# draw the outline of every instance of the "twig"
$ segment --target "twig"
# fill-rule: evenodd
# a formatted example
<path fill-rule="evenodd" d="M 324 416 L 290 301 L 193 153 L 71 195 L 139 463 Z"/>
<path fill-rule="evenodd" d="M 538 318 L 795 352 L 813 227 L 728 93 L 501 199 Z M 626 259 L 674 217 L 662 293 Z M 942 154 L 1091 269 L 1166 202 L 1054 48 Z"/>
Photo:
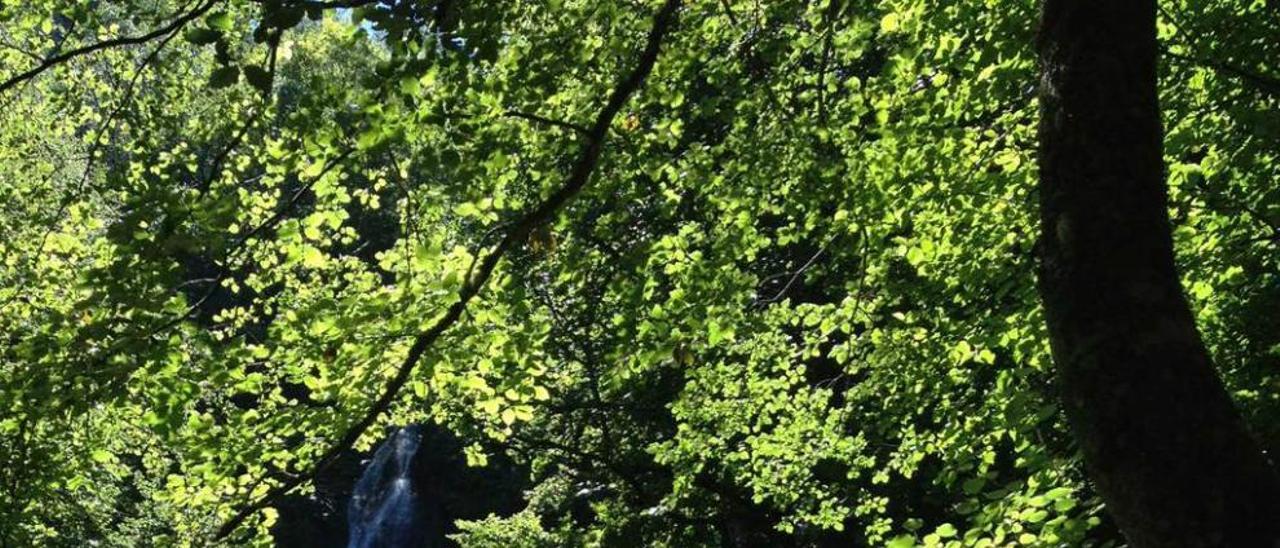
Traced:
<path fill-rule="evenodd" d="M 121 46 L 142 44 L 180 29 L 188 23 L 206 12 L 222 0 L 208 0 L 191 11 L 178 17 L 164 26 L 142 35 L 117 38 L 86 45 L 46 59 L 36 66 L 7 80 L 0 84 L 0 94 L 20 83 L 35 77 L 49 69 L 75 58 L 102 50 Z"/>
<path fill-rule="evenodd" d="M 736 27 L 739 26 L 739 22 L 736 16 L 727 0 L 720 0 L 721 7 L 730 21 L 732 25 Z"/>
<path fill-rule="evenodd" d="M 543 124 L 569 129 L 587 136 L 590 132 L 588 128 L 569 122 L 552 119 L 533 114 L 510 110 L 504 113 L 505 116 L 524 119 Z"/>
<path fill-rule="evenodd" d="M 782 298 L 798 279 L 804 273 L 815 264 L 816 260 L 825 252 L 825 246 L 823 246 L 802 265 L 801 267 L 790 273 L 790 277 L 786 284 L 772 297 L 765 299 L 756 299 L 755 305 L 761 305 L 776 302 Z M 766 281 L 782 277 L 778 275 L 776 275 L 766 279 Z M 783 275 L 789 274 L 785 272 Z"/>

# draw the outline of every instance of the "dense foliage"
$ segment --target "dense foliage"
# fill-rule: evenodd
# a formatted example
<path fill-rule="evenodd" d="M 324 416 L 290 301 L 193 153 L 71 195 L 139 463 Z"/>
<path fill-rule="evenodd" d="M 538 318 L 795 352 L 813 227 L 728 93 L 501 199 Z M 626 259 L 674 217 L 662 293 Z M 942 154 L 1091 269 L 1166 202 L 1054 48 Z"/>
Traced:
<path fill-rule="evenodd" d="M 355 451 L 369 450 L 388 425 L 436 421 L 466 440 L 471 465 L 501 452 L 527 466 L 534 486 L 521 513 L 459 524 L 463 546 L 659 545 L 1111 545 L 1123 543 L 1087 481 L 1057 405 L 1036 280 L 1035 2 L 942 0 L 689 1 L 663 19 L 675 2 L 553 1 L 34 0 L 0 6 L 0 372 L 0 541 L 8 545 L 201 545 L 214 542 L 270 544 L 277 494 L 305 482 L 349 436 Z M 1225 381 L 1266 448 L 1280 447 L 1280 319 L 1280 188 L 1280 13 L 1268 1 L 1176 0 L 1161 3 L 1162 89 L 1171 209 L 1183 282 Z M 604 119 L 655 38 L 661 44 L 650 74 Z M 586 167 L 585 186 L 536 222 L 528 222 Z"/>

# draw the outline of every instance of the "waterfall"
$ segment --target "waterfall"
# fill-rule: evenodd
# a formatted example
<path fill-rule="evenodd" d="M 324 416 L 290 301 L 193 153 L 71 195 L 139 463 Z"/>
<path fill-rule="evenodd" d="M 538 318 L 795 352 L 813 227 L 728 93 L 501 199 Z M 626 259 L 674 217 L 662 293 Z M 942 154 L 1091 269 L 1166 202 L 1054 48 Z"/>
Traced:
<path fill-rule="evenodd" d="M 348 509 L 349 537 L 348 548 L 392 548 L 425 546 L 428 541 L 426 513 L 420 495 L 415 488 L 411 472 L 413 461 L 423 438 L 422 428 L 416 424 L 398 430 L 380 446 L 356 485 Z"/>

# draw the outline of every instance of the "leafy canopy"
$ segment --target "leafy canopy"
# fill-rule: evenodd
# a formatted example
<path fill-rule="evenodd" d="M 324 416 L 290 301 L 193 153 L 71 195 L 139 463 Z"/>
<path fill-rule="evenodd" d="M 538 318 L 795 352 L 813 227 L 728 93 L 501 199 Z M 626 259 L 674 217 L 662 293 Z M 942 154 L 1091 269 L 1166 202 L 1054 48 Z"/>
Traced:
<path fill-rule="evenodd" d="M 524 513 L 462 524 L 457 539 L 466 546 L 756 543 L 991 546 L 1118 543 L 1086 483 L 1055 401 L 1035 284 L 1034 2 L 933 0 L 691 1 L 679 6 L 648 74 L 602 119 L 664 23 L 655 1 L 200 0 L 189 2 L 34 0 L 0 8 L 0 443 L 0 536 L 6 543 L 77 545 L 88 539 L 123 546 L 213 542 L 269 544 L 280 492 L 312 490 L 307 480 L 336 450 L 368 451 L 388 425 L 436 421 L 464 437 L 473 466 L 503 452 L 527 466 L 534 484 Z M 1161 3 L 1162 89 L 1171 210 L 1185 284 L 1225 379 L 1269 446 L 1276 445 L 1277 269 L 1279 143 L 1278 16 L 1260 3 L 1183 0 Z M 569 201 L 553 202 L 585 164 L 585 179 Z M 438 337 L 414 351 L 422 334 L 444 325 Z M 497 250 L 490 275 L 476 276 Z"/>

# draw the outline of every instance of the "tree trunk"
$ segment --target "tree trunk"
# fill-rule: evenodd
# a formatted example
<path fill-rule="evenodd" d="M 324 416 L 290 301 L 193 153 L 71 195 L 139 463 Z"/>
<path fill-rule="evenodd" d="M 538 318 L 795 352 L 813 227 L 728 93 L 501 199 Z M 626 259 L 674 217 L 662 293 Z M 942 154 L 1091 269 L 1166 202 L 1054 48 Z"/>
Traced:
<path fill-rule="evenodd" d="M 1040 186 L 1043 258 L 1040 285 L 1064 408 L 1082 450 L 1088 472 L 1122 531 L 1134 546 L 1280 546 L 1280 478 L 1251 437 L 1218 377 L 1198 332 L 1175 268 L 1162 163 L 1162 132 L 1156 88 L 1155 0 L 1044 0 L 1039 48 L 1041 61 Z"/>

